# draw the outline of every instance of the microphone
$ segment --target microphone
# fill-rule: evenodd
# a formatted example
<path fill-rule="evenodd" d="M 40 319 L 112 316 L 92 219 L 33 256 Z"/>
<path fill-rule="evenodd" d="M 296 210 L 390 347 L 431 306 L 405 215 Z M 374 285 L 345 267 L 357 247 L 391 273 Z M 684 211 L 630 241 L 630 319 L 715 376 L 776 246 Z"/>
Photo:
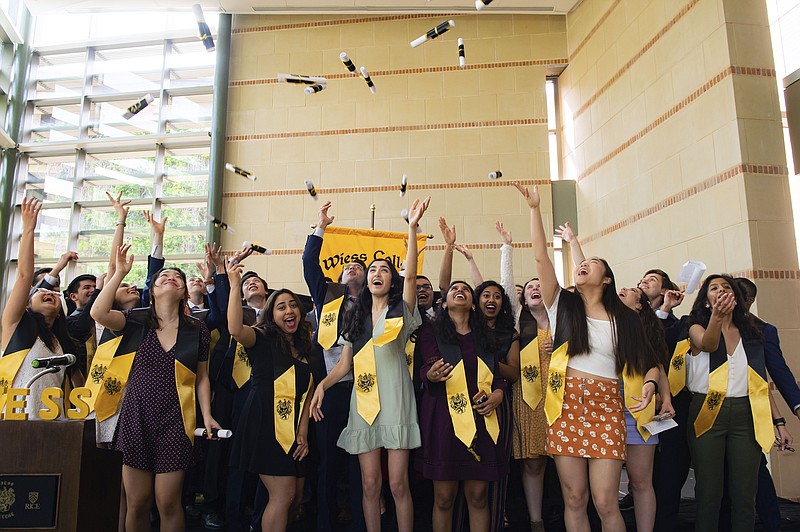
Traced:
<path fill-rule="evenodd" d="M 77 360 L 76 356 L 71 354 L 66 354 L 62 356 L 58 356 L 34 359 L 31 363 L 33 368 L 49 368 L 59 366 L 72 366 Z"/>
<path fill-rule="evenodd" d="M 232 431 L 227 429 L 212 429 L 212 437 L 220 438 L 224 439 L 232 437 Z M 197 428 L 193 434 L 197 437 L 207 437 L 207 432 L 205 428 Z"/>

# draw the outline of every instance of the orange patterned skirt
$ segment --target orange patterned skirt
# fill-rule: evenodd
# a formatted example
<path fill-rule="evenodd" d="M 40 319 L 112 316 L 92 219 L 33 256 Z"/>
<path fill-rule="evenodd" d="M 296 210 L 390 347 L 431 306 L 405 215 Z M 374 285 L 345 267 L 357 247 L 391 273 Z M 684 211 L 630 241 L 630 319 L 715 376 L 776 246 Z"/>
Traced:
<path fill-rule="evenodd" d="M 548 429 L 547 450 L 553 455 L 571 456 L 583 458 L 607 458 L 624 460 L 626 447 L 626 426 L 623 403 L 618 382 L 604 379 L 590 379 L 566 376 L 564 399 L 561 416 Z"/>

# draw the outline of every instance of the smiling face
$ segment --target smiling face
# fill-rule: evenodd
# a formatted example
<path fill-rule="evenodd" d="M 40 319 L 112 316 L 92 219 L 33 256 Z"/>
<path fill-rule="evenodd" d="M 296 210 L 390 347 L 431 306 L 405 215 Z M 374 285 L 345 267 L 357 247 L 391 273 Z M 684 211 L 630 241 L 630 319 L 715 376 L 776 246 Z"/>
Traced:
<path fill-rule="evenodd" d="M 135 284 L 123 282 L 116 291 L 114 300 L 116 305 L 123 309 L 127 309 L 134 308 L 139 302 L 141 297 Z"/>
<path fill-rule="evenodd" d="M 418 305 L 421 311 L 426 311 L 433 306 L 433 298 L 434 294 L 432 286 L 429 280 L 425 278 L 416 278 L 416 284 Z"/>
<path fill-rule="evenodd" d="M 658 273 L 650 273 L 645 275 L 639 283 L 638 287 L 645 293 L 650 301 L 652 301 L 662 295 L 665 290 L 663 286 L 663 278 Z"/>
<path fill-rule="evenodd" d="M 491 321 L 497 318 L 502 308 L 503 296 L 501 291 L 498 287 L 490 285 L 485 288 L 478 296 L 480 309 L 488 321 Z"/>
<path fill-rule="evenodd" d="M 202 277 L 196 275 L 189 278 L 187 282 L 187 285 L 190 296 L 199 295 L 205 295 L 206 291 L 205 287 L 205 283 Z"/>
<path fill-rule="evenodd" d="M 248 300 L 251 298 L 266 298 L 266 288 L 260 278 L 255 275 L 251 275 L 242 283 L 242 291 L 244 299 Z"/>
<path fill-rule="evenodd" d="M 352 283 L 354 285 L 360 286 L 364 279 L 365 269 L 361 263 L 355 262 L 351 262 L 343 268 L 341 276 L 341 283 L 344 284 Z"/>
<path fill-rule="evenodd" d="M 576 281 L 575 283 L 577 287 L 593 287 L 600 286 L 604 284 L 610 284 L 611 280 L 607 273 L 606 267 L 601 259 L 594 257 L 582 261 L 578 266 L 576 272 Z"/>
<path fill-rule="evenodd" d="M 184 275 L 176 269 L 163 269 L 157 275 L 153 284 L 152 297 L 157 298 L 165 297 L 171 300 L 179 301 L 186 298 L 188 294 Z"/>
<path fill-rule="evenodd" d="M 96 286 L 96 282 L 89 279 L 87 279 L 80 282 L 75 292 L 69 294 L 70 299 L 75 302 L 77 307 L 80 308 L 84 307 L 88 302 Z"/>
<path fill-rule="evenodd" d="M 623 288 L 619 290 L 618 295 L 621 301 L 629 308 L 637 312 L 641 311 L 642 308 L 641 299 L 643 293 L 642 289 L 637 287 L 638 288 Z"/>
<path fill-rule="evenodd" d="M 286 335 L 291 335 L 295 333 L 300 325 L 301 315 L 301 310 L 296 299 L 293 294 L 288 292 L 278 294 L 275 298 L 272 313 L 272 319 L 276 326 Z"/>
<path fill-rule="evenodd" d="M 379 260 L 371 263 L 367 271 L 367 286 L 371 294 L 378 296 L 382 296 L 388 294 L 391 288 L 392 276 L 392 271 L 387 261 Z"/>
<path fill-rule="evenodd" d="M 537 279 L 533 279 L 524 285 L 524 300 L 525 306 L 532 310 L 542 305 L 543 303 L 540 287 L 540 281 Z"/>
<path fill-rule="evenodd" d="M 456 282 L 450 286 L 447 293 L 444 305 L 448 310 L 461 309 L 471 310 L 473 307 L 473 303 L 472 290 L 466 283 Z"/>
<path fill-rule="evenodd" d="M 61 293 L 42 288 L 38 288 L 30 296 L 28 306 L 35 312 L 43 315 L 47 317 L 56 317 L 61 309 Z"/>

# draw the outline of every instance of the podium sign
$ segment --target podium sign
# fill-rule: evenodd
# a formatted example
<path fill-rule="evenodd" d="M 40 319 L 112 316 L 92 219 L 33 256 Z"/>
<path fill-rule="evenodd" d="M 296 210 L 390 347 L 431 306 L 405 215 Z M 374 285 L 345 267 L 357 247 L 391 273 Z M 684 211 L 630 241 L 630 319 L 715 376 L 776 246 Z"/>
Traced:
<path fill-rule="evenodd" d="M 0 530 L 9 529 L 55 529 L 57 522 L 57 515 L 60 475 L 56 474 L 30 475 L 8 475 L 0 474 Z"/>

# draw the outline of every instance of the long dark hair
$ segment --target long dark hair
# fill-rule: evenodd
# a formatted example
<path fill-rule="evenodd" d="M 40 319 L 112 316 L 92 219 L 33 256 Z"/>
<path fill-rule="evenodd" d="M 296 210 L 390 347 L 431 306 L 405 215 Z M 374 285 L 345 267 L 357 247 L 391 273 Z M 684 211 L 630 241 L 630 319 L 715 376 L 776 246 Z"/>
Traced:
<path fill-rule="evenodd" d="M 603 287 L 602 303 L 611 323 L 616 362 L 616 372 L 620 373 L 626 365 L 628 375 L 643 375 L 658 363 L 654 350 L 642 348 L 647 342 L 642 324 L 636 312 L 627 307 L 618 297 L 614 274 L 607 261 L 601 258 L 592 258 L 601 262 L 604 267 L 603 276 L 609 278 L 611 282 Z M 590 350 L 585 302 L 578 287 L 578 295 L 569 317 L 570 336 L 569 341 L 569 355 L 589 354 Z"/>
<path fill-rule="evenodd" d="M 477 344 L 486 353 L 495 352 L 498 348 L 496 336 L 489 327 L 482 312 L 476 310 L 478 305 L 475 298 L 475 293 L 470 285 L 463 281 L 456 280 L 451 282 L 447 290 L 443 295 L 443 304 L 437 308 L 433 324 L 435 335 L 442 338 L 445 342 L 458 345 L 459 341 L 459 336 L 445 306 L 447 299 L 447 295 L 455 284 L 465 285 L 472 297 L 474 308 L 470 311 L 468 323 Z"/>
<path fill-rule="evenodd" d="M 288 289 L 281 289 L 273 292 L 268 298 L 265 307 L 261 313 L 260 317 L 256 324 L 256 327 L 261 327 L 267 335 L 276 336 L 279 340 L 280 345 L 285 348 L 290 353 L 290 344 L 283 332 L 274 321 L 274 309 L 279 296 L 285 294 L 289 294 L 296 303 L 298 311 L 298 327 L 295 332 L 291 335 L 291 343 L 296 349 L 299 355 L 307 361 L 313 351 L 312 336 L 313 331 L 310 324 L 303 315 L 303 305 L 299 298 L 295 293 Z"/>
<path fill-rule="evenodd" d="M 399 302 L 401 302 L 403 297 L 403 286 L 404 280 L 399 274 L 395 266 L 389 260 L 383 259 L 375 259 L 370 263 L 366 269 L 359 296 L 353 306 L 345 312 L 343 335 L 348 341 L 354 342 L 359 339 L 364 332 L 364 327 L 365 317 L 371 317 L 372 311 L 372 295 L 368 288 L 367 278 L 369 269 L 375 262 L 383 262 L 387 264 L 391 273 L 391 281 L 388 306 L 391 308 Z"/>
<path fill-rule="evenodd" d="M 490 287 L 496 287 L 500 292 L 502 300 L 500 311 L 495 321 L 495 330 L 504 332 L 515 329 L 515 318 L 513 314 L 509 297 L 502 286 L 498 283 L 492 280 L 488 280 L 477 286 L 474 292 L 474 300 L 476 307 L 481 315 L 480 304 L 480 297 L 485 290 Z"/>
<path fill-rule="evenodd" d="M 744 298 L 740 289 L 736 281 L 729 274 L 712 274 L 705 279 L 698 292 L 690 314 L 689 326 L 697 324 L 707 328 L 711 315 L 710 303 L 708 299 L 708 289 L 712 281 L 716 279 L 724 279 L 730 286 L 736 301 L 732 315 L 732 320 L 739 332 L 742 339 L 745 340 L 762 339 L 762 335 L 758 328 L 754 325 L 750 314 L 744 311 Z"/>
<path fill-rule="evenodd" d="M 52 325 L 48 327 L 44 315 L 34 311 L 28 306 L 26 311 L 35 324 L 37 335 L 51 351 L 55 351 L 59 344 L 64 354 L 74 354 L 76 350 L 77 341 L 71 337 L 68 331 L 66 323 L 66 317 L 63 310 L 59 309 L 58 314 Z"/>
<path fill-rule="evenodd" d="M 667 366 L 670 358 L 668 351 L 663 324 L 651 307 L 649 297 L 639 288 L 634 288 L 639 294 L 639 303 L 641 307 L 638 313 L 647 341 L 647 347 L 653 350 L 656 358 L 662 365 Z"/>
<path fill-rule="evenodd" d="M 155 305 L 155 282 L 163 271 L 170 270 L 177 272 L 184 285 L 184 293 L 183 297 L 178 304 L 179 327 L 186 325 L 190 327 L 198 326 L 198 321 L 190 317 L 185 311 L 188 299 L 188 294 L 187 279 L 185 274 L 179 267 L 164 267 L 155 272 L 151 278 L 151 287 L 149 292 L 150 319 L 147 327 L 158 329 L 160 325 Z"/>

